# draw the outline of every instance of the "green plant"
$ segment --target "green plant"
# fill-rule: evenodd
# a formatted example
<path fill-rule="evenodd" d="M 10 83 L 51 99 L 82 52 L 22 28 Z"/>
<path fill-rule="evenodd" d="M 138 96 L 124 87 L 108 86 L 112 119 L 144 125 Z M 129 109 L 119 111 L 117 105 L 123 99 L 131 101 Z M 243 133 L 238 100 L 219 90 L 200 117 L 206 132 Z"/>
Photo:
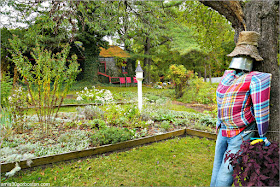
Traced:
<path fill-rule="evenodd" d="M 172 127 L 169 121 L 162 121 L 160 125 L 160 127 L 164 129 L 166 131 L 168 131 L 171 127 L 172 129 Z"/>
<path fill-rule="evenodd" d="M 116 66 L 120 67 L 118 68 L 126 67 L 127 65 L 125 62 L 125 58 L 119 57 L 114 57 L 115 59 Z"/>
<path fill-rule="evenodd" d="M 101 129 L 95 132 L 91 137 L 92 144 L 96 146 L 104 145 L 109 144 L 114 144 L 120 142 L 126 141 L 131 139 L 134 135 L 132 132 L 125 128 L 123 129 L 115 127 L 106 127 L 108 128 Z"/>
<path fill-rule="evenodd" d="M 177 126 L 180 126 L 178 125 L 183 126 L 188 126 L 190 122 L 191 121 L 187 118 L 176 118 L 172 120 L 173 124 Z"/>
<path fill-rule="evenodd" d="M 202 117 L 200 118 L 199 119 L 199 124 L 206 126 L 212 127 L 216 127 L 216 123 L 217 119 L 210 116 L 211 115 L 204 114 L 200 116 Z"/>
<path fill-rule="evenodd" d="M 187 84 L 188 79 L 192 77 L 194 72 L 186 70 L 186 68 L 182 65 L 178 65 L 174 64 L 169 66 L 169 72 L 168 77 L 172 79 L 174 81 L 175 85 L 175 91 L 176 97 L 177 99 L 182 97 L 184 93 L 183 91 Z"/>
<path fill-rule="evenodd" d="M 12 90 L 12 79 L 8 76 L 6 74 L 2 74 L 2 76 L 0 82 L 0 88 L 1 86 L 0 95 L 1 99 L 0 102 L 2 103 L 0 103 L 2 107 L 4 107 L 8 106 L 8 97 L 9 97 Z"/>
<path fill-rule="evenodd" d="M 88 105 L 84 107 L 77 107 L 76 109 L 78 113 L 79 114 L 84 116 L 86 118 L 84 119 L 91 120 L 97 118 L 103 118 L 104 114 L 104 111 L 97 106 Z"/>
<path fill-rule="evenodd" d="M 26 84 L 31 100 L 32 105 L 36 108 L 36 112 L 40 123 L 46 124 L 45 129 L 48 133 L 49 127 L 47 125 L 53 123 L 55 117 L 64 99 L 75 79 L 80 70 L 78 70 L 79 65 L 77 62 L 77 56 L 73 55 L 70 59 L 69 54 L 70 49 L 69 45 L 64 45 L 62 51 L 55 54 L 41 47 L 37 44 L 35 48 L 30 53 L 31 57 L 36 61 L 34 65 L 27 57 L 22 55 L 26 52 L 27 48 L 18 37 L 14 37 L 10 42 L 11 48 L 12 60 L 15 64 L 19 72 L 23 78 L 23 82 Z M 57 108 L 53 107 L 58 104 Z"/>
<path fill-rule="evenodd" d="M 0 123 L 1 121 L 0 130 L 0 147 L 1 149 L 4 140 L 13 134 L 13 129 L 12 125 L 11 114 L 5 109 L 0 106 Z"/>
<path fill-rule="evenodd" d="M 104 120 L 100 119 L 95 119 L 93 120 L 88 122 L 88 125 L 92 128 L 102 129 L 106 128 L 106 122 Z"/>
<path fill-rule="evenodd" d="M 84 90 L 75 93 L 78 95 L 76 100 L 79 101 L 90 101 L 98 103 L 100 103 L 104 104 L 109 102 L 109 103 L 114 101 L 112 93 L 108 90 L 102 89 L 100 90 L 95 88 L 95 86 L 94 85 L 92 89 L 88 89 L 87 87 L 84 87 Z"/>
<path fill-rule="evenodd" d="M 27 114 L 27 110 L 24 109 L 24 107 L 26 107 L 29 102 L 29 98 L 28 95 L 23 87 L 19 86 L 20 87 L 15 88 L 11 95 L 11 96 L 8 97 L 8 104 L 10 105 L 5 108 L 9 111 L 9 112 L 11 115 L 12 123 L 13 127 L 17 133 L 23 133 L 24 127 L 23 127 L 26 121 Z"/>
<path fill-rule="evenodd" d="M 192 103 L 211 104 L 216 104 L 216 92 L 217 86 L 218 84 L 206 82 L 205 83 L 203 78 L 198 78 L 196 75 L 194 78 L 189 81 L 189 86 L 185 89 L 185 93 L 183 97 L 180 100 L 183 102 L 188 103 Z"/>
<path fill-rule="evenodd" d="M 229 152 L 226 156 L 225 160 L 229 160 L 230 164 L 233 166 L 233 170 L 234 184 L 236 186 L 242 185 L 243 186 L 279 186 L 279 143 L 273 143 L 269 146 L 265 146 L 263 142 L 258 143 L 251 146 L 250 141 L 244 141 L 240 148 L 240 150 L 235 154 Z"/>

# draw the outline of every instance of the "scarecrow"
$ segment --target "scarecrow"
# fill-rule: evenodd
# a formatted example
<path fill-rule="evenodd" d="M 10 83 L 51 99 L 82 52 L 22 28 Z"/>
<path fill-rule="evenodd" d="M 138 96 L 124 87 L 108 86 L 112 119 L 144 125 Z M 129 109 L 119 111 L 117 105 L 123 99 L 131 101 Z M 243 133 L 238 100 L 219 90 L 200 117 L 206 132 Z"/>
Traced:
<path fill-rule="evenodd" d="M 262 72 L 252 71 L 253 64 L 263 60 L 263 58 L 259 55 L 257 47 L 260 34 L 253 31 L 244 31 L 239 34 L 238 41 L 235 48 L 228 56 L 233 57 L 229 67 L 231 70 L 226 70 L 218 87 L 216 92 L 218 109 L 218 118 L 216 126 L 218 134 L 216 142 L 215 156 L 210 187 L 211 186 L 231 186 L 233 182 L 233 169 L 229 162 L 224 160 L 226 154 L 238 152 L 243 141 L 248 140 L 254 136 L 254 132 L 256 128 L 260 137 L 266 142 L 266 146 L 270 144 L 265 135 L 268 129 L 269 121 L 269 102 L 270 90 L 271 74 Z"/>

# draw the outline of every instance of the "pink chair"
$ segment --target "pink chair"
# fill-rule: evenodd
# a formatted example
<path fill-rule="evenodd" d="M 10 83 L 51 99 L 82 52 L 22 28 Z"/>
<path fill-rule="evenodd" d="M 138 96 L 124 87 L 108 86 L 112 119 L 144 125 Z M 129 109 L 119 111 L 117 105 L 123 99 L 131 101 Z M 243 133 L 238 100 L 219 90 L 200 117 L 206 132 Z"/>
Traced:
<path fill-rule="evenodd" d="M 125 77 L 126 81 L 126 85 L 133 83 L 131 81 L 131 77 Z"/>
<path fill-rule="evenodd" d="M 133 77 L 133 83 L 134 83 L 138 84 L 137 83 L 136 77 Z"/>
<path fill-rule="evenodd" d="M 125 78 L 126 77 L 119 77 L 120 83 L 120 87 L 121 85 L 121 84 L 125 84 L 126 83 Z"/>

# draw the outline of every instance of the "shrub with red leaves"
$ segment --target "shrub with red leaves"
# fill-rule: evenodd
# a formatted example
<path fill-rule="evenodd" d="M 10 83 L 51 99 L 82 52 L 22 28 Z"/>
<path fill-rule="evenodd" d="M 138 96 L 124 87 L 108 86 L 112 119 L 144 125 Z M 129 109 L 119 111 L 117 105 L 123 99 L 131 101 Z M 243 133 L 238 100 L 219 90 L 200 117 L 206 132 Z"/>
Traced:
<path fill-rule="evenodd" d="M 241 147 L 240 151 L 235 154 L 231 153 L 228 153 L 225 158 L 225 161 L 229 159 L 230 164 L 233 166 L 233 177 L 234 185 L 237 186 L 241 185 L 242 186 L 279 186 L 279 143 L 273 143 L 269 146 L 265 146 L 263 141 L 254 145 L 250 145 L 250 141 L 244 141 Z"/>

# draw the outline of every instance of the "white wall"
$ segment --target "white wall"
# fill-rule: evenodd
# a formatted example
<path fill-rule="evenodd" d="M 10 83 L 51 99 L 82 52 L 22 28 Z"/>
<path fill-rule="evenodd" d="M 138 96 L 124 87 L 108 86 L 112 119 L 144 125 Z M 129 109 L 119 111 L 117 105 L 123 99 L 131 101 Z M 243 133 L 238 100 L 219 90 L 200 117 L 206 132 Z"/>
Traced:
<path fill-rule="evenodd" d="M 222 77 L 212 77 L 211 80 L 212 83 L 219 83 L 220 82 Z M 206 82 L 210 82 L 209 78 L 206 78 Z"/>

